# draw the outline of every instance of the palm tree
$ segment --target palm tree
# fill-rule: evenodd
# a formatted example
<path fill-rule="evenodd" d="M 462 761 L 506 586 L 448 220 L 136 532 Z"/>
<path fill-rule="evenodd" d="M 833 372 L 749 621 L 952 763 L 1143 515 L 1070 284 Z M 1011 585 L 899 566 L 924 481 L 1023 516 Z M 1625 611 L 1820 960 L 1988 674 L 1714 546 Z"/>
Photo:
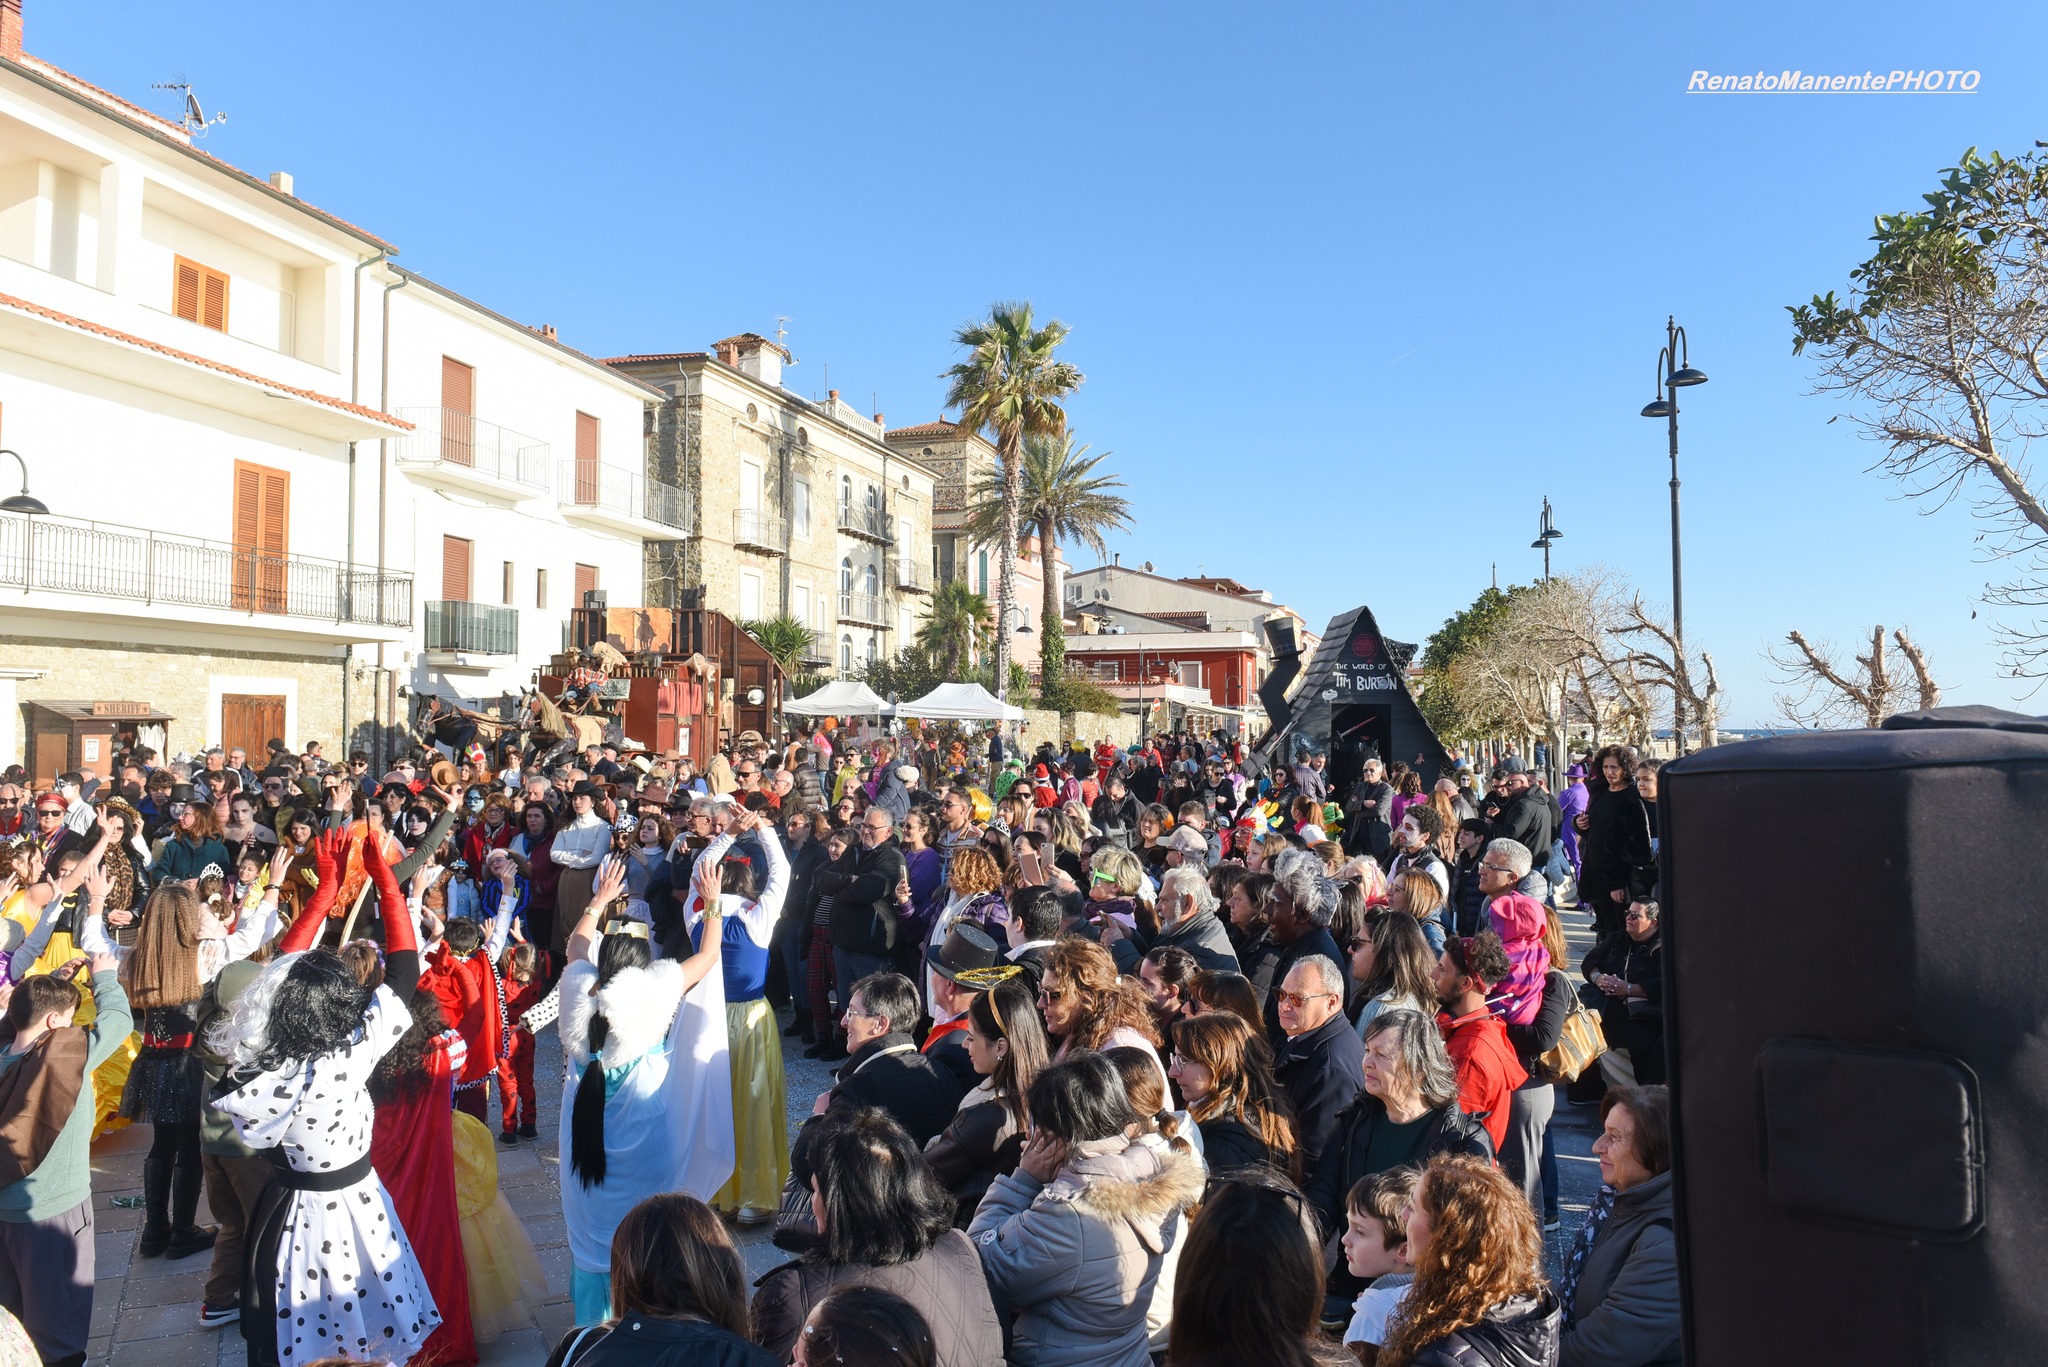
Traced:
<path fill-rule="evenodd" d="M 1089 446 L 1076 446 L 1072 432 L 1056 436 L 1032 436 L 1025 442 L 1018 520 L 1035 528 L 1041 549 L 1042 623 L 1057 623 L 1061 617 L 1058 586 L 1049 567 L 1053 548 L 1062 541 L 1087 547 L 1099 559 L 1107 556 L 1103 533 L 1130 526 L 1130 501 L 1109 491 L 1125 487 L 1121 480 L 1094 471 L 1112 452 L 1088 456 Z M 970 493 L 967 532 L 972 541 L 983 544 L 996 540 L 1001 528 L 1003 491 L 1001 478 L 990 476 L 979 481 Z"/>
<path fill-rule="evenodd" d="M 811 629 L 800 619 L 788 613 L 768 618 L 740 622 L 741 629 L 754 637 L 779 665 L 787 677 L 793 678 L 802 672 L 802 664 L 811 647 Z"/>
<path fill-rule="evenodd" d="M 955 579 L 938 588 L 932 597 L 929 614 L 917 633 L 916 640 L 935 660 L 941 662 L 949 678 L 958 681 L 973 665 L 977 647 L 986 645 L 993 632 L 993 618 L 985 597 L 972 591 L 965 579 Z"/>
<path fill-rule="evenodd" d="M 971 432 L 993 432 L 1003 486 L 999 547 L 998 622 L 994 667 L 997 696 L 1007 696 L 1010 627 L 1015 607 L 1015 556 L 1022 495 L 1023 444 L 1028 436 L 1063 434 L 1067 419 L 1060 402 L 1084 381 L 1072 364 L 1055 359 L 1054 352 L 1066 339 L 1070 329 L 1055 319 L 1035 328 L 1029 302 L 997 302 L 986 318 L 958 328 L 954 341 L 970 354 L 942 375 L 950 382 L 945 405 L 961 409 L 960 425 Z"/>

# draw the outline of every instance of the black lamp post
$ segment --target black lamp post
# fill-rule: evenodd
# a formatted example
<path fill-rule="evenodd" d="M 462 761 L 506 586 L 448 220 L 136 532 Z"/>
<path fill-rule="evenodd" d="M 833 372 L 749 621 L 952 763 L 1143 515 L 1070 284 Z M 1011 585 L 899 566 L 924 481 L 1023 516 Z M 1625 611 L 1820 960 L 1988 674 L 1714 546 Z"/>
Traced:
<path fill-rule="evenodd" d="M 1550 564 L 1550 553 L 1552 543 L 1563 536 L 1562 532 L 1555 527 L 1552 518 L 1552 507 L 1545 495 L 1539 523 L 1539 534 L 1536 540 L 1531 543 L 1531 547 L 1542 551 L 1544 559 L 1543 580 L 1548 583 L 1551 577 Z"/>
<path fill-rule="evenodd" d="M 1665 418 L 1668 422 L 1668 447 L 1671 470 L 1670 485 L 1672 533 L 1673 630 L 1675 646 L 1673 703 L 1675 747 L 1680 754 L 1685 753 L 1684 701 L 1677 690 L 1675 672 L 1683 664 L 1682 569 L 1680 527 L 1680 482 L 1678 472 L 1678 389 L 1707 382 L 1706 374 L 1690 366 L 1686 335 L 1673 316 L 1667 318 L 1667 344 L 1660 352 L 1657 364 L 1657 396 L 1640 411 L 1644 418 Z"/>
<path fill-rule="evenodd" d="M 48 506 L 29 494 L 27 473 L 25 460 L 14 451 L 0 448 L 0 454 L 13 457 L 22 470 L 22 486 L 19 494 L 0 500 L 0 511 L 24 514 L 31 516 L 49 514 Z"/>

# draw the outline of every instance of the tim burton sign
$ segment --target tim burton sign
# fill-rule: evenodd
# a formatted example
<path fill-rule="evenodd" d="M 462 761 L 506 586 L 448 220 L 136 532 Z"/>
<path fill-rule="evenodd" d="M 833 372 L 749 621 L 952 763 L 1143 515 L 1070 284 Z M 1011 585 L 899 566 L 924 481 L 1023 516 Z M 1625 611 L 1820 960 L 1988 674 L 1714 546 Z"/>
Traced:
<path fill-rule="evenodd" d="M 1377 634 L 1368 627 L 1362 625 L 1356 629 L 1344 648 L 1330 682 L 1337 692 L 1352 694 L 1395 693 L 1399 691 L 1397 675 Z"/>

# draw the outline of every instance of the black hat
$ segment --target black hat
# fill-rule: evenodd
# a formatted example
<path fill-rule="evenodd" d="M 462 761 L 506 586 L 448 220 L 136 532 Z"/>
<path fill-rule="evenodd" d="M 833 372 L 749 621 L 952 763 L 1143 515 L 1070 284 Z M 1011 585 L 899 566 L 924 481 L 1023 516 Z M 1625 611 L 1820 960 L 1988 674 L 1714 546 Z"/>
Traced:
<path fill-rule="evenodd" d="M 592 782 L 587 779 L 576 784 L 571 791 L 571 796 L 585 796 L 597 801 L 602 800 L 604 796 L 603 792 Z"/>
<path fill-rule="evenodd" d="M 943 944 L 927 950 L 927 960 L 933 971 L 955 983 L 976 991 L 985 991 L 1022 970 L 1016 964 L 1003 962 L 995 944 L 989 935 L 971 922 L 961 922 L 951 927 Z"/>
<path fill-rule="evenodd" d="M 167 802 L 174 803 L 192 804 L 195 800 L 195 790 L 193 785 L 189 783 L 175 783 L 172 787 Z"/>

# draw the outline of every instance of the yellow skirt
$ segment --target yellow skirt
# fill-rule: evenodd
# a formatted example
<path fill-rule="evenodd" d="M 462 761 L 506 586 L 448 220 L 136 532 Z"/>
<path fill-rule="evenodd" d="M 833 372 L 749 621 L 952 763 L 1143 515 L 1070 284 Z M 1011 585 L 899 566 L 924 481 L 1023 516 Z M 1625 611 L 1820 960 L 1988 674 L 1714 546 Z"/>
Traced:
<path fill-rule="evenodd" d="M 95 1123 L 90 1138 L 95 1140 L 105 1133 L 128 1126 L 132 1121 L 117 1114 L 131 1065 L 139 1055 L 139 1035 L 131 1033 L 117 1051 L 106 1059 L 94 1072 L 93 1081 L 95 1092 Z"/>
<path fill-rule="evenodd" d="M 729 1214 L 746 1207 L 773 1213 L 779 1206 L 782 1188 L 789 1175 L 784 1068 L 780 1034 L 774 1012 L 764 999 L 726 1004 L 737 1161 L 733 1176 L 714 1197 L 713 1206 Z"/>
<path fill-rule="evenodd" d="M 467 1266 L 471 1311 L 477 1336 L 483 1340 L 529 1323 L 528 1308 L 549 1299 L 547 1280 L 528 1236 L 498 1186 L 498 1169 L 494 1141 L 487 1126 L 459 1110 L 453 1115 L 456 1189 L 462 1243 Z"/>

